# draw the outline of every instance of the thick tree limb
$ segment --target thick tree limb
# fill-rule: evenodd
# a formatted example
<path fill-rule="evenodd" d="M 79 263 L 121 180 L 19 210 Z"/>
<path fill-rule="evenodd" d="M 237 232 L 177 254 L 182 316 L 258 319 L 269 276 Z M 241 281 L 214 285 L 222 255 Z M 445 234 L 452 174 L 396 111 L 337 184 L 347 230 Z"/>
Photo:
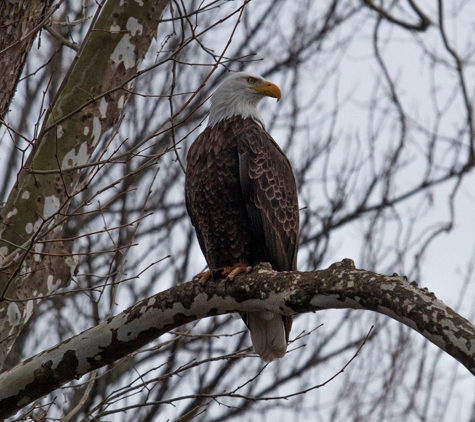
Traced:
<path fill-rule="evenodd" d="M 118 315 L 24 362 L 0 376 L 0 418 L 9 416 L 28 404 L 72 380 L 124 357 L 165 333 L 186 323 L 209 316 L 241 311 L 249 312 L 267 310 L 289 315 L 328 309 L 359 309 L 376 311 L 403 323 L 418 332 L 464 365 L 471 373 L 475 375 L 475 326 L 437 299 L 434 294 L 397 275 L 387 276 L 356 269 L 352 261 L 347 259 L 332 265 L 329 269 L 311 272 L 273 272 L 264 264 L 251 274 L 237 277 L 232 283 L 210 281 L 203 290 L 198 282 L 187 282 L 144 300 Z"/>

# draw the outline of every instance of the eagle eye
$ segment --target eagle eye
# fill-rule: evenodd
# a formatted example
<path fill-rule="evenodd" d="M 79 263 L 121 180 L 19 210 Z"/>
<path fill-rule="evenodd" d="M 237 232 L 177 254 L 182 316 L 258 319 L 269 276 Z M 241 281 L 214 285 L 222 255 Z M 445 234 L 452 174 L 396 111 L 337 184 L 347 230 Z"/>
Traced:
<path fill-rule="evenodd" d="M 256 82 L 255 78 L 251 77 L 250 76 L 247 80 L 249 84 L 254 84 Z"/>

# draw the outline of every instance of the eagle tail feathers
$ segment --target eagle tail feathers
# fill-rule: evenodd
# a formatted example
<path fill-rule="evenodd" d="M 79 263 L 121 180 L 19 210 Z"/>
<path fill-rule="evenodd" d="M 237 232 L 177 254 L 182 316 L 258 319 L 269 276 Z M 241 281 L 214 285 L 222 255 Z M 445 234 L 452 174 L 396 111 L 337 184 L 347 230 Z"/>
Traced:
<path fill-rule="evenodd" d="M 285 355 L 287 347 L 286 333 L 283 320 L 281 315 L 267 311 L 265 312 L 257 312 L 247 313 L 247 324 L 249 328 L 252 342 L 255 351 L 265 362 L 270 362 L 276 359 L 281 358 Z"/>

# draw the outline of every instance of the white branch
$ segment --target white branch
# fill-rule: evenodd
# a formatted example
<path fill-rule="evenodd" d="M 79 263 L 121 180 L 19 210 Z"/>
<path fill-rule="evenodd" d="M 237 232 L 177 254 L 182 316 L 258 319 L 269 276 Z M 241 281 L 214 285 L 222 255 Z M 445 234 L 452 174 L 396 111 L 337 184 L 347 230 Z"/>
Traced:
<path fill-rule="evenodd" d="M 186 323 L 209 316 L 237 312 L 247 312 L 267 310 L 288 315 L 328 309 L 356 309 L 376 311 L 405 324 L 421 334 L 463 364 L 471 373 L 475 375 L 475 327 L 425 289 L 421 289 L 397 275 L 387 276 L 356 269 L 350 259 L 332 265 L 329 269 L 303 273 L 297 272 L 272 272 L 266 264 L 260 265 L 253 274 L 239 276 L 231 283 L 209 281 L 204 289 L 196 282 L 187 282 L 144 300 L 118 315 L 22 363 L 0 376 L 0 417 L 7 417 L 28 404 L 72 380 L 124 357 L 165 333 Z"/>

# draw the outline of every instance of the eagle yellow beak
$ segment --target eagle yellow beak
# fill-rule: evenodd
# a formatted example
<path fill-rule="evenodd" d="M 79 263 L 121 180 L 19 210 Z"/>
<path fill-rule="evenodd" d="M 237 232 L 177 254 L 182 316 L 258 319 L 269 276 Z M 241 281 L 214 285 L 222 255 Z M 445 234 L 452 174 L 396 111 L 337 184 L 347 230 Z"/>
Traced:
<path fill-rule="evenodd" d="M 279 87 L 275 84 L 271 82 L 267 81 L 265 81 L 262 85 L 250 88 L 256 91 L 262 95 L 267 96 L 274 98 L 277 98 L 277 101 L 279 101 L 281 97 L 281 91 Z"/>

